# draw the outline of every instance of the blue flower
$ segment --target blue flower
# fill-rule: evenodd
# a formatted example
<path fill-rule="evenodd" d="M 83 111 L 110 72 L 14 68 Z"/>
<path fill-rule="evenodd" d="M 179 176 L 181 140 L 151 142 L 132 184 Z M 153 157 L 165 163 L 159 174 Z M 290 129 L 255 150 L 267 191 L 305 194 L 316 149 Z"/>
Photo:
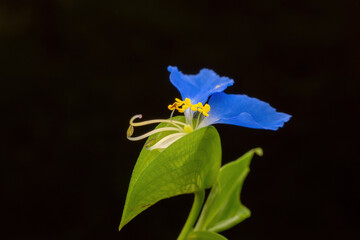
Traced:
<path fill-rule="evenodd" d="M 170 73 L 170 81 L 179 91 L 184 101 L 188 97 L 193 103 L 201 102 L 204 104 L 210 98 L 208 103 L 211 108 L 209 112 L 209 117 L 204 118 L 198 127 L 204 127 L 209 125 L 221 123 L 235 125 L 244 127 L 261 129 L 276 130 L 284 125 L 291 117 L 290 115 L 283 113 L 277 111 L 267 103 L 255 98 L 248 97 L 247 95 L 235 94 L 227 94 L 223 92 L 227 87 L 233 85 L 234 81 L 226 77 L 221 77 L 211 70 L 207 69 L 203 69 L 196 75 L 186 75 L 179 71 L 177 67 L 168 66 L 168 70 Z"/>
<path fill-rule="evenodd" d="M 130 121 L 130 126 L 127 133 L 128 139 L 134 141 L 143 139 L 155 133 L 166 131 L 174 132 L 156 142 L 153 146 L 149 147 L 149 150 L 166 148 L 174 142 L 188 133 L 200 128 L 215 124 L 227 124 L 258 129 L 276 130 L 291 118 L 287 113 L 278 112 L 266 102 L 240 94 L 227 94 L 223 92 L 227 87 L 233 85 L 234 81 L 227 77 L 221 77 L 213 71 L 209 69 L 202 69 L 197 75 L 188 75 L 184 74 L 175 67 L 169 66 L 170 78 L 171 83 L 177 88 L 181 95 L 182 99 L 175 99 L 176 101 L 167 107 L 172 111 L 170 119 L 161 119 L 135 123 L 134 120 L 138 118 L 142 118 L 142 115 L 135 115 Z M 135 126 L 139 126 L 161 122 L 166 122 L 172 125 L 157 129 L 138 137 L 132 137 Z M 185 114 L 186 123 L 172 120 L 172 116 L 175 110 Z"/>

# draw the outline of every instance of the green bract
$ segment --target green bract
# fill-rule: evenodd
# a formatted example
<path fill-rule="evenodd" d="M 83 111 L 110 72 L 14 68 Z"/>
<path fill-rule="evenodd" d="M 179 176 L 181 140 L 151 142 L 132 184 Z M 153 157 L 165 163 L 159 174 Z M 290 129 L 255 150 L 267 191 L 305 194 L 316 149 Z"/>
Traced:
<path fill-rule="evenodd" d="M 220 171 L 217 180 L 210 193 L 197 224 L 194 230 L 204 230 L 216 232 L 220 232 L 228 229 L 239 223 L 250 216 L 250 210 L 243 205 L 240 200 L 240 194 L 243 183 L 249 171 L 249 166 L 254 153 L 256 153 L 261 156 L 262 152 L 262 148 L 257 148 L 250 151 L 238 159 L 223 166 Z"/>
<path fill-rule="evenodd" d="M 221 146 L 219 134 L 215 128 L 211 126 L 199 129 L 184 136 L 162 151 L 156 150 L 148 151 L 144 145 L 133 171 L 127 195 L 119 230 L 140 213 L 160 200 L 182 194 L 194 193 L 211 187 L 214 183 L 217 177 L 221 163 Z M 153 139 L 159 140 L 169 134 L 168 132 L 163 132 L 149 136 L 149 142 Z M 157 128 L 164 127 L 170 123 L 160 123 Z M 176 120 L 180 121 L 184 121 L 184 117 L 177 117 Z"/>

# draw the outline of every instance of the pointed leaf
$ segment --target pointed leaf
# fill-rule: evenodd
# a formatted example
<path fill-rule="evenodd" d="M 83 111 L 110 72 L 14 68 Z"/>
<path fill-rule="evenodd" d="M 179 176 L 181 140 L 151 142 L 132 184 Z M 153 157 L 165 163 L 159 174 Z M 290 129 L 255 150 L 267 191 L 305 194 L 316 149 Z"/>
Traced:
<path fill-rule="evenodd" d="M 249 171 L 249 166 L 254 153 L 262 156 L 262 152 L 261 148 L 257 148 L 248 152 L 238 159 L 225 165 L 221 168 L 216 182 L 211 191 L 201 214 L 197 225 L 195 229 L 198 230 L 206 230 L 216 232 L 220 232 L 228 229 L 239 223 L 250 216 L 250 210 L 243 205 L 240 200 L 240 194 L 243 183 Z"/>
<path fill-rule="evenodd" d="M 188 235 L 187 239 L 190 240 L 226 240 L 228 239 L 219 234 L 213 232 L 205 231 L 195 231 L 197 232 L 192 232 Z"/>
<path fill-rule="evenodd" d="M 178 140 L 162 151 L 156 150 L 149 151 L 144 147 L 141 152 L 133 171 L 127 195 L 119 230 L 126 224 L 140 213 L 160 200 L 178 195 L 191 193 L 211 187 L 215 181 L 221 165 L 221 147 L 219 134 L 214 127 L 205 127 L 188 134 Z M 170 133 L 161 133 L 149 137 L 149 140 L 155 139 L 159 139 Z M 166 123 L 161 123 L 157 128 L 166 126 Z"/>

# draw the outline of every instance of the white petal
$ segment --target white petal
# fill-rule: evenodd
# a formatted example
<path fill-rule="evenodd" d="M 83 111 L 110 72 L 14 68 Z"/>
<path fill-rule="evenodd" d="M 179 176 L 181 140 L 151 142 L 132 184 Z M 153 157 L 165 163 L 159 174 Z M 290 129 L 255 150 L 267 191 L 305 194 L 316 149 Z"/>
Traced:
<path fill-rule="evenodd" d="M 173 133 L 175 134 L 171 134 L 163 138 L 151 147 L 147 149 L 149 150 L 160 149 L 158 148 L 162 149 L 166 148 L 179 139 L 185 135 L 187 134 L 185 133 Z"/>

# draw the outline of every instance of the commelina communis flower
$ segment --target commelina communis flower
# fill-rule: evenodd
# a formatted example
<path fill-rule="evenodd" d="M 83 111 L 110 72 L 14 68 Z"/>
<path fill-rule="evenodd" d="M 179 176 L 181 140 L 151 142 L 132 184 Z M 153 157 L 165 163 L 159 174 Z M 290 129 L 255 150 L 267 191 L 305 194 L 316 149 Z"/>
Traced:
<path fill-rule="evenodd" d="M 221 77 L 212 70 L 204 68 L 197 75 L 191 75 L 183 74 L 177 67 L 169 66 L 170 78 L 171 83 L 177 88 L 181 95 L 181 99 L 175 97 L 175 102 L 169 105 L 168 109 L 172 111 L 169 119 L 157 119 L 140 122 L 133 122 L 137 119 L 142 119 L 142 114 L 136 115 L 130 119 L 130 125 L 127 132 L 127 139 L 134 141 L 140 140 L 160 132 L 170 132 L 170 134 L 160 139 L 153 139 L 157 141 L 154 145 L 152 139 L 147 145 L 153 144 L 148 150 L 161 149 L 166 148 L 185 135 L 200 128 L 215 124 L 227 124 L 257 129 L 276 130 L 291 118 L 291 115 L 277 111 L 267 103 L 256 98 L 249 97 L 242 94 L 228 94 L 223 92 L 227 87 L 233 85 L 234 81 L 227 77 Z M 134 131 L 134 127 L 147 125 L 155 123 L 168 123 L 166 126 L 155 129 L 143 135 L 136 137 L 132 137 Z M 185 122 L 183 122 L 172 119 L 175 111 L 185 114 Z"/>

